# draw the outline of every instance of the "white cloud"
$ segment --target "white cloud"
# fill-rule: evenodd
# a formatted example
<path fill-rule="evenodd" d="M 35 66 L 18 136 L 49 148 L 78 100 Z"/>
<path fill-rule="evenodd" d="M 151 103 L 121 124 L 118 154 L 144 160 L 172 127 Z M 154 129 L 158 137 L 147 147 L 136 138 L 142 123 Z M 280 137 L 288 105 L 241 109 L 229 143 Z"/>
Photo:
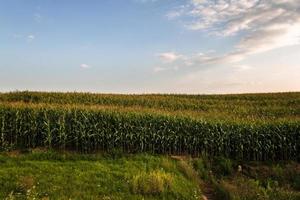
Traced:
<path fill-rule="evenodd" d="M 182 11 L 170 11 L 170 12 L 166 14 L 166 17 L 169 19 L 174 19 L 182 15 Z"/>
<path fill-rule="evenodd" d="M 177 9 L 172 10 L 166 14 L 166 17 L 171 20 L 172 19 L 178 18 L 179 17 L 183 15 L 184 15 L 186 9 L 187 9 L 185 5 L 183 5 L 176 8 Z"/>
<path fill-rule="evenodd" d="M 14 33 L 16 34 L 14 34 L 11 36 L 15 39 L 20 39 L 28 41 L 26 42 L 31 42 L 36 39 L 36 36 L 33 34 L 28 34 L 30 35 L 23 34 L 25 35 Z"/>
<path fill-rule="evenodd" d="M 248 65 L 233 65 L 232 67 L 237 71 L 246 71 L 252 69 L 252 67 Z"/>
<path fill-rule="evenodd" d="M 87 64 L 81 64 L 80 67 L 84 69 L 90 68 L 91 66 Z"/>
<path fill-rule="evenodd" d="M 192 93 L 223 93 L 268 92 L 298 91 L 299 91 L 299 69 L 298 65 L 292 66 L 288 65 L 283 69 L 281 65 L 270 65 L 262 66 L 259 64 L 258 66 L 252 65 L 254 66 L 246 70 L 239 70 L 244 66 L 234 66 L 233 68 L 228 66 L 221 66 L 218 68 L 208 68 L 183 75 L 179 79 L 172 83 L 174 85 L 173 89 L 179 92 Z"/>
<path fill-rule="evenodd" d="M 181 57 L 182 59 L 182 55 L 178 54 L 174 52 L 166 52 L 164 53 L 160 53 L 158 56 L 161 60 L 162 61 L 166 63 L 172 63 L 180 59 Z"/>
<path fill-rule="evenodd" d="M 189 56 L 191 60 L 196 60 L 199 66 L 210 64 L 214 64 L 223 62 L 232 63 L 238 62 L 250 55 L 260 53 L 282 47 L 300 44 L 300 0 L 218 0 L 214 1 L 208 0 L 190 0 L 191 2 L 184 6 L 180 14 L 175 17 L 182 16 L 181 21 L 185 21 L 185 26 L 189 29 L 203 32 L 213 36 L 222 37 L 232 37 L 239 34 L 240 40 L 233 46 L 231 51 L 220 56 Z M 172 12 L 176 13 L 176 9 Z"/>
<path fill-rule="evenodd" d="M 30 42 L 34 40 L 36 38 L 35 35 L 31 35 L 33 34 L 27 36 L 27 41 Z"/>
<path fill-rule="evenodd" d="M 167 70 L 167 68 L 163 67 L 156 67 L 152 70 L 155 72 L 159 72 Z"/>
<path fill-rule="evenodd" d="M 176 71 L 180 68 L 176 65 L 174 66 L 162 66 L 164 67 L 160 66 L 156 67 L 152 70 L 156 73 L 166 71 Z"/>
<path fill-rule="evenodd" d="M 230 63 L 236 63 L 244 59 L 246 53 L 241 51 L 232 52 L 227 54 L 218 56 L 214 55 L 214 51 L 210 50 L 209 51 L 202 53 L 204 52 L 197 53 L 190 55 L 174 54 L 176 53 L 171 52 L 160 54 L 159 56 L 161 59 L 162 63 L 166 66 L 170 67 L 176 65 L 178 69 L 178 66 L 183 67 L 207 67 L 212 65 L 216 65 Z"/>

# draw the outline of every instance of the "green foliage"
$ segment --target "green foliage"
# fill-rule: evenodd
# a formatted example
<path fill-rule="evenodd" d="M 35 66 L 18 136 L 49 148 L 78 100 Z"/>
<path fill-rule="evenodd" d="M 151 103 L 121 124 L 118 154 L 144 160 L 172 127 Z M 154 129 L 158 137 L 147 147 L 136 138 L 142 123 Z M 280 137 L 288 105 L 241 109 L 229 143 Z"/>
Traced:
<path fill-rule="evenodd" d="M 218 175 L 227 176 L 232 174 L 233 172 L 233 165 L 231 160 L 229 159 L 227 159 L 223 157 L 219 157 L 215 158 L 213 163 L 212 168 L 215 172 Z"/>
<path fill-rule="evenodd" d="M 278 183 L 271 180 L 269 180 L 266 186 L 262 186 L 260 181 L 251 179 L 247 179 L 242 177 L 238 177 L 233 180 L 229 181 L 224 180 L 217 184 L 217 190 L 219 199 L 234 200 L 274 200 L 272 199 L 281 200 L 298 200 L 300 197 L 300 193 L 294 191 L 288 190 L 284 190 L 278 187 Z"/>
<path fill-rule="evenodd" d="M 300 150 L 299 146 L 300 132 L 299 114 L 300 110 L 300 93 L 270 94 L 224 95 L 210 95 L 206 96 L 196 95 L 101 95 L 82 93 L 53 93 L 18 92 L 14 93 L 0 94 L 0 149 L 5 150 L 44 147 L 51 149 L 70 150 L 85 153 L 102 151 L 114 153 L 115 149 L 121 152 L 129 153 L 144 152 L 171 154 L 185 154 L 215 156 L 220 156 L 243 160 L 299 160 Z"/>
<path fill-rule="evenodd" d="M 146 173 L 147 172 L 140 173 L 134 176 L 132 180 L 132 189 L 133 193 L 138 194 L 151 195 L 155 195 L 160 194 L 167 191 L 168 190 L 172 187 L 172 176 L 162 171 L 153 171 Z"/>
<path fill-rule="evenodd" d="M 297 175 L 293 177 L 293 181 L 292 185 L 296 190 L 300 191 L 300 173 L 297 174 Z"/>
<path fill-rule="evenodd" d="M 297 180 L 299 164 L 291 161 L 285 162 L 243 162 L 243 170 L 239 173 L 234 173 L 228 176 L 220 176 L 217 171 L 210 172 L 216 164 L 225 163 L 223 168 L 229 165 L 227 159 L 220 157 L 216 159 L 203 157 L 195 158 L 181 156 L 173 157 L 159 155 L 139 154 L 123 154 L 115 157 L 106 153 L 100 154 L 82 154 L 66 151 L 50 151 L 44 149 L 33 149 L 29 152 L 23 153 L 16 151 L 0 153 L 0 199 L 98 199 L 144 199 L 148 200 L 161 199 L 180 199 L 184 200 L 201 199 L 202 194 L 212 199 L 233 200 L 274 200 L 300 200 L 300 191 L 293 185 Z M 207 179 L 198 179 L 207 174 Z"/>
<path fill-rule="evenodd" d="M 148 200 L 161 199 L 172 200 L 170 199 L 190 200 L 194 199 L 194 191 L 198 191 L 198 185 L 186 178 L 171 164 L 166 167 L 166 163 L 174 163 L 171 159 L 167 157 L 146 155 L 147 154 L 124 155 L 118 158 L 113 158 L 97 154 L 86 154 L 53 152 L 41 151 L 37 152 L 33 151 L 32 153 L 22 154 L 12 157 L 10 153 L 4 154 L 0 154 L 1 165 L 0 174 L 0 199 L 26 199 L 30 200 L 37 199 L 60 199 L 64 200 L 73 199 L 81 199 L 85 200 L 96 199 L 144 199 Z"/>
<path fill-rule="evenodd" d="M 206 181 L 208 181 L 210 177 L 209 176 L 209 170 L 211 169 L 208 169 L 207 164 L 202 158 L 198 158 L 193 160 L 193 168 L 197 171 L 198 175 L 201 178 Z"/>
<path fill-rule="evenodd" d="M 123 95 L 101 94 L 77 93 L 58 93 L 30 92 L 26 91 L 22 92 L 0 93 L 0 102 L 21 102 L 35 104 L 43 103 L 44 104 L 60 104 L 64 105 L 71 104 L 90 106 L 105 106 L 150 108 L 151 109 L 167 111 L 177 111 L 181 112 L 186 111 L 194 111 L 197 116 L 211 117 L 216 118 L 236 119 L 245 118 L 248 120 L 261 118 L 273 120 L 279 118 L 288 118 L 299 117 L 300 111 L 299 105 L 300 103 L 300 93 L 283 93 L 261 94 L 220 95 L 160 95 L 156 94 L 146 95 Z M 202 115 L 197 115 L 198 113 Z"/>
<path fill-rule="evenodd" d="M 194 182 L 198 183 L 198 175 L 191 165 L 186 161 L 185 160 L 182 160 L 178 161 L 178 167 L 181 172 L 189 179 L 194 181 Z"/>
<path fill-rule="evenodd" d="M 229 191 L 229 189 L 224 187 L 223 184 L 220 184 L 216 182 L 212 182 L 214 183 L 214 187 L 215 195 L 216 199 L 221 200 L 233 200 L 236 198 L 234 197 L 233 196 L 231 192 L 233 191 Z"/>
<path fill-rule="evenodd" d="M 112 149 L 112 150 L 108 152 L 108 156 L 112 158 L 121 158 L 123 154 L 123 150 L 121 149 L 116 148 Z"/>

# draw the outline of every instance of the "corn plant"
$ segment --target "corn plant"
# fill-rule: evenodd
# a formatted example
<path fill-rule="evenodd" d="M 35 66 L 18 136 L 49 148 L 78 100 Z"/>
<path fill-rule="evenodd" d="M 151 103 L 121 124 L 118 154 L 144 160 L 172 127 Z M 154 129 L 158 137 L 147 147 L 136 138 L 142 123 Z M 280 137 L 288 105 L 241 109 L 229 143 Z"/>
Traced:
<path fill-rule="evenodd" d="M 168 154 L 182 154 L 220 156 L 244 160 L 300 160 L 300 149 L 299 93 L 255 95 L 208 96 L 170 95 L 143 95 L 139 96 L 78 94 L 72 93 L 34 93 L 26 92 L 22 93 L 0 94 L 0 149 L 4 150 L 8 148 L 30 148 L 43 147 L 67 150 L 73 150 L 85 153 L 100 151 L 111 151 L 115 149 L 120 149 L 125 152 L 133 153 L 138 152 L 146 152 Z M 282 100 L 282 95 L 286 95 L 287 99 Z M 269 114 L 263 113 L 269 110 Z M 208 113 L 203 113 L 204 109 Z"/>

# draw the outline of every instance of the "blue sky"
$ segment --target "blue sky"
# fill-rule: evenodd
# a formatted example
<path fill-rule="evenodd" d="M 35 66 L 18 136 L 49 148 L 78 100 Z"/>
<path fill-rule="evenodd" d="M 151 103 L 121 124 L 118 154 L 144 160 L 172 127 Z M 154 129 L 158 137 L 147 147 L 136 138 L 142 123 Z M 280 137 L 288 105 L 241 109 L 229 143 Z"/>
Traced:
<path fill-rule="evenodd" d="M 206 0 L 90 0 L 0 0 L 0 91 L 27 90 L 54 91 L 79 91 L 121 93 L 229 93 L 254 92 L 299 91 L 300 89 L 300 15 L 300 0 L 259 1 L 255 0 L 212 1 Z"/>

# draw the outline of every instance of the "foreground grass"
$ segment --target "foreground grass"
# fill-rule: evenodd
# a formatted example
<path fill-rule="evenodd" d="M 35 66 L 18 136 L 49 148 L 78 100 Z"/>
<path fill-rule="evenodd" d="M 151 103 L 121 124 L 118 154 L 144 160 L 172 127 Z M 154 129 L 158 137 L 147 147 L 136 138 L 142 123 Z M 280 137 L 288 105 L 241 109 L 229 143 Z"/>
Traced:
<path fill-rule="evenodd" d="M 204 194 L 206 194 L 205 188 L 210 187 L 211 199 L 222 200 L 300 200 L 300 167 L 299 163 L 290 161 L 270 162 L 247 162 L 230 160 L 223 157 L 216 157 L 208 159 L 203 157 L 192 159 L 190 162 L 199 177 L 201 178 L 202 182 L 200 186 Z"/>
<path fill-rule="evenodd" d="M 28 200 L 39 199 L 101 199 L 109 200 L 128 199 L 178 199 L 182 200 L 205 199 L 205 195 L 208 199 L 223 200 L 287 200 L 300 200 L 300 164 L 296 162 L 278 162 L 280 163 L 234 161 L 221 157 L 208 158 L 204 157 L 198 158 L 193 158 L 181 156 L 168 156 L 143 154 L 127 155 L 122 155 L 116 151 L 110 154 L 92 154 L 86 155 L 67 152 L 58 152 L 36 149 L 28 153 L 20 153 L 20 151 L 4 152 L 0 153 L 0 199 L 24 199 Z"/>
<path fill-rule="evenodd" d="M 27 154 L 20 154 L 17 152 L 13 152 L 0 154 L 0 199 L 101 199 L 197 199 L 201 196 L 198 185 L 184 176 L 178 169 L 175 161 L 169 158 L 161 156 L 154 156 L 143 154 L 139 155 L 115 156 L 67 154 L 52 152 L 34 152 Z"/>

